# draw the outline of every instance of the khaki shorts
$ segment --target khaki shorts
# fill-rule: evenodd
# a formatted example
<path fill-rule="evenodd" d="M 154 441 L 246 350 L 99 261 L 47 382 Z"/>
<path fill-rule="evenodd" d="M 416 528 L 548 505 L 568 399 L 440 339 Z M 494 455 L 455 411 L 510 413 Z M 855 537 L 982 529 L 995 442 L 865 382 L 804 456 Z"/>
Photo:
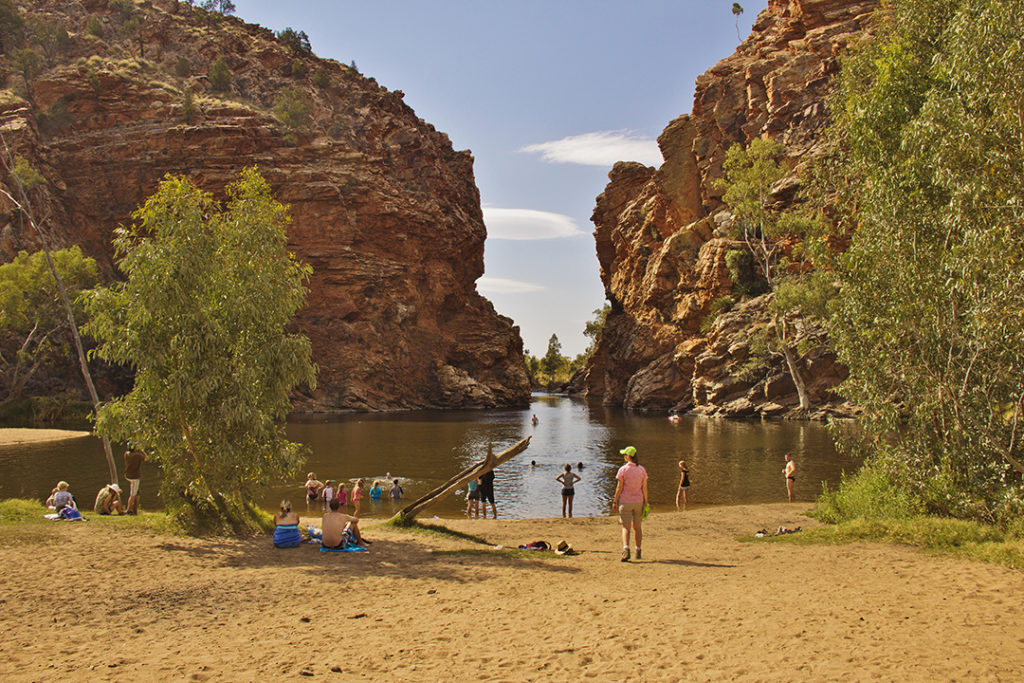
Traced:
<path fill-rule="evenodd" d="M 639 525 L 642 520 L 643 502 L 636 502 L 638 503 L 619 504 L 619 515 L 622 526 Z"/>
<path fill-rule="evenodd" d="M 130 485 L 129 496 L 134 496 L 138 494 L 140 486 L 140 479 L 125 479 Z"/>

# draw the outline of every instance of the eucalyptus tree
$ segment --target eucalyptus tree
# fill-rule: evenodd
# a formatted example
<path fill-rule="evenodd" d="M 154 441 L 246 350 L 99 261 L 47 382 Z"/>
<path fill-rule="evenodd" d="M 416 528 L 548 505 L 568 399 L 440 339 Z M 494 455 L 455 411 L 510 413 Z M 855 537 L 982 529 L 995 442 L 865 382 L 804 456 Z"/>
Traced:
<path fill-rule="evenodd" d="M 223 206 L 183 177 L 167 177 L 134 216 L 130 227 L 116 230 L 114 245 L 125 280 L 95 294 L 87 303 L 92 316 L 88 329 L 101 344 L 95 353 L 107 361 L 132 367 L 136 382 L 130 394 L 103 404 L 96 424 L 99 432 L 140 445 L 157 459 L 163 470 L 162 498 L 186 527 L 200 528 L 226 521 L 236 530 L 249 529 L 256 516 L 251 503 L 267 485 L 293 475 L 303 460 L 303 446 L 286 440 L 283 423 L 290 408 L 289 392 L 301 382 L 313 388 L 316 380 L 307 337 L 288 331 L 289 323 L 304 301 L 311 268 L 296 261 L 286 245 L 287 208 L 272 198 L 268 185 L 253 167 L 227 188 L 227 202 Z"/>
<path fill-rule="evenodd" d="M 842 287 L 828 325 L 841 359 L 851 370 L 844 394 L 865 408 L 864 433 L 874 438 L 867 451 L 897 482 L 938 512 L 1000 521 L 1021 515 L 1022 433 L 1024 429 L 1024 172 L 1024 4 L 1016 0 L 894 0 L 880 16 L 876 37 L 855 49 L 846 60 L 832 108 L 837 119 L 831 132 L 838 160 L 831 183 L 838 205 L 852 207 L 857 220 L 851 244 L 837 264 Z"/>

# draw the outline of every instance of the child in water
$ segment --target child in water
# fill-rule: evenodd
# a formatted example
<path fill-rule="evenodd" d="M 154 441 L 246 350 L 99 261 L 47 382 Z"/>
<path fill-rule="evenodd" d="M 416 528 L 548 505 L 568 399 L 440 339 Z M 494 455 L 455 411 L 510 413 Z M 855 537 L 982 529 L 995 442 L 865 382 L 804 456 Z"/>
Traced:
<path fill-rule="evenodd" d="M 315 473 L 311 472 L 307 476 L 307 480 L 304 485 L 305 493 L 306 491 L 307 512 L 309 512 L 313 503 L 317 500 L 324 485 L 324 484 L 317 479 Z"/>
<path fill-rule="evenodd" d="M 390 495 L 393 500 L 399 500 L 403 498 L 404 491 L 403 490 L 399 483 L 399 479 L 394 479 L 392 488 L 390 490 Z"/>
<path fill-rule="evenodd" d="M 686 510 L 687 498 L 687 491 L 690 485 L 690 481 L 688 475 L 688 469 L 684 461 L 680 460 L 678 464 L 681 474 L 679 486 L 676 497 L 676 507 L 679 511 L 679 505 L 680 495 L 682 496 L 683 504 L 683 510 Z"/>
<path fill-rule="evenodd" d="M 375 480 L 372 487 L 370 491 L 370 496 L 371 500 L 375 500 L 379 501 L 381 499 L 383 491 L 380 485 L 380 480 Z"/>

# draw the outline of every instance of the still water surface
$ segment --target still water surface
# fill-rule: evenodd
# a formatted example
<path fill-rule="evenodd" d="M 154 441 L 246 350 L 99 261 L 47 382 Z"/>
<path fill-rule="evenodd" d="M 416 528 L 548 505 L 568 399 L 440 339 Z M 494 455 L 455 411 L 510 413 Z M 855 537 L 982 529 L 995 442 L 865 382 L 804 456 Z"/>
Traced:
<path fill-rule="evenodd" d="M 528 449 L 496 470 L 495 490 L 500 518 L 552 517 L 560 514 L 560 484 L 555 480 L 568 462 L 583 479 L 575 484 L 574 512 L 578 517 L 608 514 L 615 487 L 615 471 L 623 463 L 618 449 L 633 444 L 650 477 L 649 491 L 654 509 L 672 509 L 679 480 L 677 460 L 686 459 L 690 472 L 689 502 L 692 506 L 785 501 L 784 455 L 791 452 L 797 465 L 796 497 L 809 502 L 821 491 L 822 482 L 837 483 L 842 471 L 854 471 L 860 463 L 837 453 L 822 423 L 787 421 L 752 421 L 688 418 L 673 423 L 662 417 L 644 416 L 564 397 L 535 394 L 530 410 L 440 411 L 333 416 L 328 420 L 290 422 L 288 437 L 307 445 L 312 453 L 302 474 L 313 470 L 320 479 L 367 480 L 367 488 L 387 474 L 400 479 L 408 501 L 420 496 L 484 456 L 489 442 L 497 453 L 529 434 L 533 437 Z M 105 482 L 107 469 L 99 440 L 90 437 L 63 442 L 0 448 L 0 498 L 23 497 L 44 499 L 59 479 L 67 480 L 81 507 L 90 507 L 97 491 Z M 301 477 L 275 488 L 260 504 L 274 510 L 282 497 L 289 497 L 298 511 L 305 512 Z M 157 468 L 148 462 L 143 469 L 142 506 L 147 509 L 159 508 Z M 390 516 L 399 506 L 387 499 L 385 485 L 385 500 L 373 503 L 364 493 L 364 516 Z M 438 505 L 431 513 L 446 518 L 461 515 L 465 507 L 464 492 Z M 531 415 L 538 416 L 538 426 L 531 426 Z"/>

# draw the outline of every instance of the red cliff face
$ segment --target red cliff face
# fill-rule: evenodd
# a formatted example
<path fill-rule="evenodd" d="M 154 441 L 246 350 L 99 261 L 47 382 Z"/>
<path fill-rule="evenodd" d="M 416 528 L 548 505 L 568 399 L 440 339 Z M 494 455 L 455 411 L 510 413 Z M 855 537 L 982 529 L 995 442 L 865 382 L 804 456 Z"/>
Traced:
<path fill-rule="evenodd" d="M 231 18 L 215 17 L 171 1 L 139 3 L 127 19 L 99 0 L 75 3 L 39 0 L 16 2 L 22 11 L 63 26 L 71 37 L 51 64 L 26 87 L 5 58 L 6 86 L 0 111 L 5 136 L 48 180 L 36 202 L 49 216 L 55 246 L 78 243 L 113 276 L 109 236 L 154 189 L 165 173 L 184 174 L 216 194 L 244 167 L 256 164 L 270 183 L 275 197 L 291 207 L 290 249 L 314 269 L 306 306 L 297 317 L 297 325 L 311 340 L 319 371 L 316 391 L 296 398 L 296 410 L 311 411 L 526 405 L 530 395 L 518 329 L 476 292 L 475 281 L 482 275 L 485 229 L 469 151 L 454 152 L 448 137 L 417 117 L 397 92 L 390 92 L 346 66 L 293 51 L 266 30 Z M 6 261 L 19 249 L 37 249 L 33 236 L 3 207 L 8 214 L 0 231 L 0 254 Z M 309 119 L 289 127 L 274 114 L 275 103 L 290 87 L 310 104 Z M 223 56 L 232 73 L 229 91 L 214 91 L 208 75 L 211 64 Z M 85 32 L 90 15 L 101 21 L 103 38 Z M 194 93 L 195 114 L 186 112 L 186 90 Z"/>
<path fill-rule="evenodd" d="M 734 290 L 724 254 L 746 246 L 728 238 L 724 227 L 731 218 L 713 184 L 721 176 L 725 153 L 733 145 L 764 136 L 782 142 L 793 159 L 812 153 L 819 133 L 827 123 L 824 99 L 837 68 L 837 54 L 865 31 L 878 0 L 772 0 L 739 49 L 698 78 L 692 113 L 671 121 L 658 140 L 665 161 L 658 170 L 633 163 L 618 163 L 609 174 L 610 182 L 598 200 L 592 217 L 602 280 L 613 307 L 586 375 L 586 392 L 610 404 L 645 410 L 672 410 L 735 416 L 788 414 L 798 401 L 780 356 L 762 378 L 741 380 L 739 368 L 748 358 L 751 332 L 766 322 L 767 295 L 742 303 L 701 333 L 712 302 Z M 846 375 L 829 352 L 818 349 L 799 359 L 820 413 L 849 411 L 831 391 Z"/>

